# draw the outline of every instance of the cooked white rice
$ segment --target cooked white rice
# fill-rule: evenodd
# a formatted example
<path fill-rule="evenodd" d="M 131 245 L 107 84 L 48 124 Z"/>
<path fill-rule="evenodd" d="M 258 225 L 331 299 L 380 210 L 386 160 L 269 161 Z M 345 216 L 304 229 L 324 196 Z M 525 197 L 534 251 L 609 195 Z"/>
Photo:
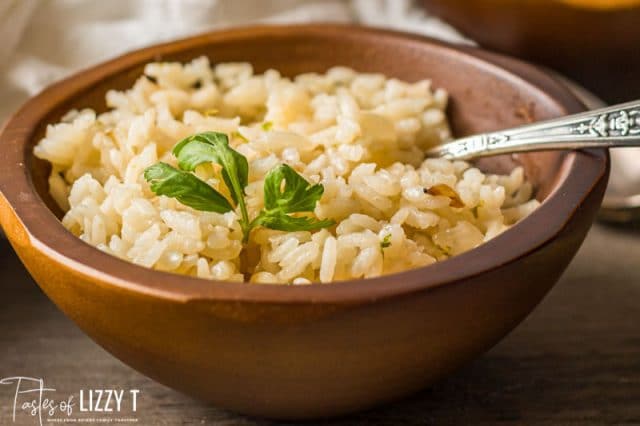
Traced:
<path fill-rule="evenodd" d="M 65 227 L 85 241 L 106 252 L 146 267 L 217 280 L 303 284 L 372 277 L 424 266 L 471 249 L 498 235 L 538 206 L 520 167 L 507 176 L 486 175 L 466 162 L 437 159 L 422 161 L 424 149 L 451 138 L 445 112 L 447 93 L 441 89 L 433 90 L 428 79 L 411 84 L 379 74 L 358 73 L 345 67 L 335 67 L 323 74 L 309 73 L 290 79 L 271 69 L 257 76 L 249 63 L 222 63 L 212 67 L 204 56 L 184 65 L 177 63 L 151 63 L 129 91 L 108 91 L 106 98 L 110 111 L 97 115 L 94 110 L 71 111 L 59 123 L 48 126 L 46 135 L 35 148 L 35 155 L 52 163 L 49 192 L 66 213 L 62 221 Z M 325 191 L 315 210 L 316 217 L 336 220 L 336 226 L 314 232 L 284 232 L 261 228 L 254 230 L 241 268 L 242 234 L 235 211 L 224 214 L 196 211 L 172 199 L 151 193 L 142 171 L 160 160 L 176 165 L 170 149 L 181 139 L 203 130 L 228 133 L 231 145 L 250 160 L 250 183 L 246 189 L 249 212 L 254 217 L 263 206 L 262 181 L 269 169 L 286 162 L 310 181 L 323 184 Z M 195 173 L 218 190 L 224 190 L 213 166 L 200 166 Z"/>

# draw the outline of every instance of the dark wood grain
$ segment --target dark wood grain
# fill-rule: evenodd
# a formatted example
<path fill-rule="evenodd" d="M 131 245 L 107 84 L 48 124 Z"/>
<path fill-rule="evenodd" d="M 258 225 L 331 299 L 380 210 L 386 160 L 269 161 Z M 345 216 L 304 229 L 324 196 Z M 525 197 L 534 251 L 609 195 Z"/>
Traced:
<path fill-rule="evenodd" d="M 462 424 L 501 425 L 563 425 L 640 424 L 640 267 L 640 229 L 616 229 L 595 225 L 580 252 L 560 282 L 531 316 L 493 350 L 447 379 L 411 398 L 373 410 L 325 424 L 372 424 L 458 425 Z M 2 294 L 0 301 L 0 377 L 19 374 L 43 376 L 48 384 L 64 391 L 101 387 L 140 388 L 139 424 L 150 425 L 205 424 L 236 425 L 271 424 L 264 421 L 239 416 L 196 401 L 157 384 L 120 363 L 86 337 L 49 302 L 27 275 L 5 239 L 0 239 L 0 279 Z M 0 425 L 10 425 L 10 389 L 0 387 Z"/>

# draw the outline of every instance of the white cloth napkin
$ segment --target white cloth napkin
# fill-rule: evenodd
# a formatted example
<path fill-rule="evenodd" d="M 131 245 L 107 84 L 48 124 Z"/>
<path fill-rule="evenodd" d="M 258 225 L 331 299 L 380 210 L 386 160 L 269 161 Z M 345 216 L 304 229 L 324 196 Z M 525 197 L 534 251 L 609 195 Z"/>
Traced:
<path fill-rule="evenodd" d="M 0 124 L 29 97 L 37 93 L 50 83 L 80 69 L 133 49 L 218 28 L 259 22 L 270 23 L 321 21 L 328 22 L 356 22 L 367 25 L 386 27 L 424 34 L 454 42 L 466 43 L 470 42 L 448 25 L 426 14 L 410 0 L 108 0 L 0 0 L 0 87 Z M 629 192 L 629 188 L 640 188 L 640 150 L 613 152 L 615 171 L 612 176 L 613 187 L 618 191 Z"/>
<path fill-rule="evenodd" d="M 0 8 L 0 65 L 2 72 L 0 79 L 0 122 L 28 98 L 52 82 L 80 69 L 133 49 L 218 28 L 261 22 L 268 23 L 321 21 L 328 22 L 358 22 L 370 25 L 390 27 L 427 34 L 454 41 L 465 40 L 450 27 L 438 20 L 426 16 L 408 0 L 152 0 L 1 0 Z"/>

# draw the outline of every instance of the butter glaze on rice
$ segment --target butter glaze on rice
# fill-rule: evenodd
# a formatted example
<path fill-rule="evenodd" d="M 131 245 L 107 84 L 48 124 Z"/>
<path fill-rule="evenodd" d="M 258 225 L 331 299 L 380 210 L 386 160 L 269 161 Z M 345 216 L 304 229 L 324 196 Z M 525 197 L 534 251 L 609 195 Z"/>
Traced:
<path fill-rule="evenodd" d="M 507 176 L 486 175 L 466 162 L 433 159 L 422 161 L 424 149 L 451 138 L 445 114 L 447 95 L 442 89 L 432 90 L 429 80 L 407 83 L 378 74 L 364 74 L 339 66 L 322 74 L 308 73 L 289 80 L 273 69 L 257 76 L 249 63 L 222 63 L 212 67 L 204 56 L 184 65 L 177 63 L 149 63 L 131 90 L 107 92 L 108 111 L 97 116 L 93 110 L 70 111 L 59 124 L 50 125 L 33 152 L 54 165 L 49 180 L 51 195 L 66 213 L 62 224 L 77 236 L 104 251 L 143 266 L 210 279 L 242 281 L 247 277 L 254 283 L 282 283 L 303 284 L 372 277 L 427 265 L 473 248 L 503 232 L 538 206 L 520 167 Z M 252 233 L 244 263 L 240 259 L 242 233 L 235 212 L 223 214 L 196 211 L 170 198 L 154 196 L 143 177 L 143 170 L 160 160 L 176 165 L 170 149 L 182 138 L 205 130 L 228 133 L 232 146 L 249 159 L 250 175 L 246 190 L 249 212 L 254 217 L 263 206 L 262 191 L 264 175 L 279 163 L 287 163 L 312 182 L 324 184 L 325 191 L 315 210 L 316 217 L 336 220 L 337 226 L 314 232 L 285 232 L 259 228 Z M 195 173 L 224 194 L 225 190 L 214 167 L 201 165 Z M 452 188 L 460 200 L 429 191 L 438 185 Z"/>

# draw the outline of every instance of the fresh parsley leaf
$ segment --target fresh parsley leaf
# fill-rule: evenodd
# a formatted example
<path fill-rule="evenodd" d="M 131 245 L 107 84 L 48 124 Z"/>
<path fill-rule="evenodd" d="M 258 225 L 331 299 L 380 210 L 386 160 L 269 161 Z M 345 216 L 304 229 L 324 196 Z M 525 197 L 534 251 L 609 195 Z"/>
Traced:
<path fill-rule="evenodd" d="M 331 226 L 336 222 L 330 220 L 319 220 L 306 216 L 290 216 L 291 213 L 312 212 L 323 193 L 324 189 L 322 185 L 318 184 L 313 185 L 308 182 L 292 168 L 285 163 L 271 170 L 265 178 L 264 189 L 264 198 L 265 208 L 251 225 L 260 225 L 271 229 L 289 231 L 315 230 Z"/>
<path fill-rule="evenodd" d="M 234 209 L 224 196 L 191 173 L 199 165 L 212 162 L 222 166 L 221 174 L 235 204 L 239 206 L 241 215 L 239 222 L 243 232 L 243 243 L 248 242 L 251 230 L 257 226 L 263 226 L 274 230 L 291 231 L 310 231 L 332 226 L 335 222 L 331 220 L 319 220 L 309 215 L 297 214 L 313 212 L 324 191 L 322 184 L 310 184 L 290 166 L 283 164 L 271 170 L 265 178 L 264 187 L 265 207 L 253 221 L 249 221 L 244 190 L 248 183 L 248 161 L 244 156 L 230 147 L 227 135 L 215 132 L 204 132 L 185 138 L 174 147 L 173 152 L 177 159 L 180 171 L 164 163 L 158 163 L 145 170 L 145 177 L 150 184 L 153 192 L 175 198 L 182 203 L 195 209 L 223 213 Z"/>
<path fill-rule="evenodd" d="M 248 161 L 244 156 L 230 147 L 228 138 L 226 134 L 215 132 L 203 132 L 184 139 L 174 147 L 173 152 L 177 159 L 179 167 L 184 170 L 191 171 L 201 164 L 208 162 L 213 162 L 222 166 L 222 176 L 234 202 L 240 207 L 241 218 L 240 223 L 244 236 L 244 242 L 248 241 L 250 225 L 248 213 L 244 198 L 245 194 L 244 190 L 248 183 Z"/>
<path fill-rule="evenodd" d="M 150 183 L 151 190 L 156 194 L 175 198 L 181 203 L 197 210 L 224 213 L 233 210 L 233 208 L 225 197 L 206 183 L 201 180 L 191 173 L 179 170 L 165 163 L 160 162 L 145 169 L 144 174 L 145 179 Z"/>
<path fill-rule="evenodd" d="M 203 132 L 186 138 L 180 142 L 174 147 L 173 152 L 177 159 L 180 169 L 188 171 L 192 171 L 199 165 L 208 162 L 213 162 L 222 166 L 222 176 L 230 192 L 235 203 L 238 204 L 244 195 L 244 189 L 248 183 L 248 163 L 245 157 L 230 147 L 227 135 L 222 133 L 214 132 Z"/>
<path fill-rule="evenodd" d="M 299 231 L 313 231 L 331 226 L 336 223 L 331 220 L 319 220 L 312 217 L 304 216 L 292 216 L 285 214 L 281 211 L 273 211 L 267 212 L 263 211 L 252 223 L 252 227 L 259 225 L 270 229 L 277 230 L 294 232 Z"/>
<path fill-rule="evenodd" d="M 261 126 L 261 127 L 263 131 L 267 131 L 271 130 L 273 126 L 273 122 L 269 121 L 265 121 Z"/>
<path fill-rule="evenodd" d="M 264 189 L 264 201 L 266 210 L 278 210 L 284 213 L 307 212 L 312 212 L 315 208 L 316 204 L 320 199 L 324 191 L 324 187 L 320 184 L 313 185 L 308 182 L 292 168 L 285 163 L 276 167 L 269 172 L 265 178 Z"/>

